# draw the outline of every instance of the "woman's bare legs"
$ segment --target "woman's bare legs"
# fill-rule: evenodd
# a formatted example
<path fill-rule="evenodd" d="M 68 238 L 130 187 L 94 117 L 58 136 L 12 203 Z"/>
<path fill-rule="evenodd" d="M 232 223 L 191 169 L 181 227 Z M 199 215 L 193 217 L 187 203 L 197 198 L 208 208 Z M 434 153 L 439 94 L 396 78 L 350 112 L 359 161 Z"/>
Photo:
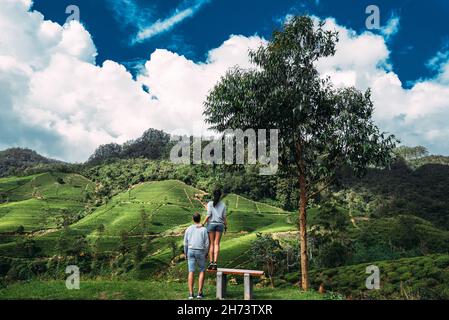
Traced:
<path fill-rule="evenodd" d="M 222 234 L 221 232 L 216 231 L 214 237 L 214 260 L 213 260 L 216 264 L 218 259 L 220 248 L 220 242 Z"/>
<path fill-rule="evenodd" d="M 210 263 L 214 262 L 213 257 L 214 259 L 214 250 L 215 236 L 215 232 L 210 232 L 208 233 L 209 239 L 209 257 Z"/>

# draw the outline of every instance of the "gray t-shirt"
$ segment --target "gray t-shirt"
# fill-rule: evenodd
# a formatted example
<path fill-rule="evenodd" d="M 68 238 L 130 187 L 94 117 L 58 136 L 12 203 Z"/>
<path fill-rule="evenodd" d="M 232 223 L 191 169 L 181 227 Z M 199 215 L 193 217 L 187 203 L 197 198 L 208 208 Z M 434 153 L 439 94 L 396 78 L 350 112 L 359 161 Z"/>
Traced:
<path fill-rule="evenodd" d="M 189 249 L 208 251 L 209 246 L 209 241 L 207 229 L 204 227 L 200 227 L 197 225 L 192 225 L 186 229 L 184 240 L 184 252 L 186 255 Z"/>
<path fill-rule="evenodd" d="M 225 223 L 226 213 L 226 207 L 224 203 L 220 201 L 214 208 L 213 203 L 213 201 L 210 201 L 207 205 L 207 215 L 209 218 L 208 222 L 218 224 L 223 224 Z"/>

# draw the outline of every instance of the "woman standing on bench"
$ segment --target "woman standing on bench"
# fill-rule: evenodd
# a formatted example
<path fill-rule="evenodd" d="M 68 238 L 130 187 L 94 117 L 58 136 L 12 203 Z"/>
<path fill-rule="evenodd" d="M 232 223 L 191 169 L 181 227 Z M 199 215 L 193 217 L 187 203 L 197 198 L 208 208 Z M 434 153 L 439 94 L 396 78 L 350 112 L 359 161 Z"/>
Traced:
<path fill-rule="evenodd" d="M 220 189 L 216 189 L 213 193 L 213 201 L 211 201 L 206 205 L 207 215 L 203 223 L 204 226 L 207 222 L 207 227 L 209 238 L 209 255 L 210 263 L 207 269 L 210 270 L 217 270 L 217 262 L 219 254 L 220 248 L 220 243 L 222 234 L 227 228 L 226 209 L 225 204 L 221 201 L 222 193 Z"/>

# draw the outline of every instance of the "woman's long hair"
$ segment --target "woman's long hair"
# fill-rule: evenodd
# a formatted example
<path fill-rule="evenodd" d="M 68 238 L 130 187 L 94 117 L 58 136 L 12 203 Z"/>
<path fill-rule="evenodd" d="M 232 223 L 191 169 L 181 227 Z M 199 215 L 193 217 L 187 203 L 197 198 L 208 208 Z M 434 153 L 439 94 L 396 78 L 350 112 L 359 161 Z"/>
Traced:
<path fill-rule="evenodd" d="M 216 207 L 220 200 L 222 195 L 222 191 L 219 189 L 215 189 L 213 192 L 213 206 Z"/>

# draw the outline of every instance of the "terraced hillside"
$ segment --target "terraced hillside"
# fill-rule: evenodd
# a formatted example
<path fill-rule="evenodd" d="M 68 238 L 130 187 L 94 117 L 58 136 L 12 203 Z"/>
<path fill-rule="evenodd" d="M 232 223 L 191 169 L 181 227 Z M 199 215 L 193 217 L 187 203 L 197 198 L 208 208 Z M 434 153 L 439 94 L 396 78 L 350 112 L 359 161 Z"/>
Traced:
<path fill-rule="evenodd" d="M 192 213 L 202 209 L 201 203 L 196 199 L 196 195 L 204 193 L 179 181 L 168 180 L 160 182 L 151 182 L 145 183 L 135 186 L 129 190 L 114 197 L 107 203 L 88 216 L 71 226 L 74 230 L 78 230 L 87 235 L 93 235 L 100 225 L 104 226 L 105 234 L 112 236 L 118 236 L 125 231 L 135 235 L 144 233 L 151 234 L 155 234 L 178 228 L 190 222 Z M 148 224 L 142 229 L 142 215 L 147 215 Z"/>
<path fill-rule="evenodd" d="M 193 212 L 200 212 L 205 215 L 204 203 L 208 197 L 204 191 L 192 187 L 178 180 L 168 180 L 141 183 L 113 197 L 89 214 L 80 214 L 81 219 L 65 228 L 60 227 L 61 212 L 83 213 L 87 195 L 94 191 L 94 184 L 80 175 L 57 173 L 46 173 L 27 177 L 0 178 L 0 275 L 25 280 L 41 274 L 54 282 L 55 275 L 64 275 L 64 265 L 75 257 L 68 252 L 66 262 L 60 263 L 61 250 L 60 243 L 65 236 L 69 251 L 85 240 L 89 248 L 81 248 L 76 257 L 77 263 L 85 266 L 86 273 L 93 270 L 110 281 L 113 288 L 116 282 L 110 275 L 124 275 L 126 279 L 156 281 L 161 277 L 176 282 L 185 277 L 186 262 L 181 256 L 183 232 L 191 222 Z M 326 289 L 356 298 L 407 298 L 406 296 L 423 298 L 446 297 L 441 291 L 447 286 L 447 262 L 448 232 L 435 227 L 432 223 L 415 217 L 366 218 L 362 213 L 337 206 L 337 211 L 350 220 L 345 234 L 355 238 L 358 246 L 381 248 L 360 256 L 353 256 L 354 264 L 339 268 L 313 269 L 310 278 L 315 289 L 323 283 Z M 283 241 L 296 238 L 296 215 L 266 204 L 254 201 L 236 194 L 229 194 L 223 200 L 227 205 L 229 228 L 222 239 L 220 263 L 223 267 L 243 268 L 254 267 L 251 258 L 251 245 L 258 233 L 269 233 Z M 417 242 L 430 253 L 444 253 L 439 255 L 402 259 L 391 259 L 392 253 L 379 254 L 383 250 L 404 242 L 398 235 L 404 232 L 402 225 L 412 225 L 413 238 L 407 237 L 405 244 Z M 381 268 L 383 282 L 381 291 L 366 293 L 364 287 L 365 269 L 367 264 L 376 264 Z M 317 206 L 309 210 L 309 222 L 321 224 L 322 208 Z M 296 282 L 299 277 L 297 273 L 283 275 L 280 279 L 281 283 Z M 28 255 L 25 246 L 30 241 L 38 249 L 34 255 Z M 24 297 L 38 297 L 38 295 L 27 296 L 16 284 L 17 294 Z M 144 247 L 145 254 L 137 258 L 138 246 Z M 14 296 L 14 292 L 5 290 L 5 297 Z M 92 288 L 103 285 L 102 281 L 92 283 Z M 51 296 L 58 297 L 53 288 L 49 288 Z M 404 257 L 415 253 L 411 252 L 404 252 Z M 181 289 L 175 286 L 173 290 L 178 293 Z M 94 257 L 103 257 L 104 261 L 99 261 Z M 290 284 L 284 288 L 293 290 Z M 123 250 L 124 242 L 128 248 Z"/>
<path fill-rule="evenodd" d="M 140 235 L 144 233 L 151 235 L 155 235 L 172 232 L 174 234 L 181 232 L 191 223 L 191 217 L 194 212 L 206 213 L 200 198 L 206 194 L 202 191 L 175 180 L 157 182 L 149 182 L 138 185 L 112 198 L 108 204 L 104 205 L 91 214 L 71 226 L 72 229 L 77 230 L 87 235 L 95 236 L 97 230 L 100 225 L 104 226 L 105 234 L 109 236 L 118 236 L 125 231 L 133 235 Z M 224 198 L 224 202 L 228 205 L 228 216 L 230 228 L 229 233 L 250 232 L 277 223 L 286 225 L 286 212 L 274 207 L 252 201 L 243 197 L 232 194 Z M 148 223 L 142 230 L 142 214 L 147 215 Z"/>
<path fill-rule="evenodd" d="M 37 175 L 17 178 L 13 177 L 0 179 L 0 233 L 11 233 L 21 229 L 21 231 L 28 232 L 52 228 L 56 228 L 57 220 L 62 212 L 75 213 L 82 211 L 84 207 L 84 200 L 87 194 L 93 190 L 93 184 L 86 178 L 75 174 L 53 173 L 45 173 Z"/>
<path fill-rule="evenodd" d="M 176 180 L 141 183 L 113 197 L 105 204 L 99 207 L 95 211 L 69 226 L 69 233 L 75 236 L 83 235 L 91 244 L 98 243 L 102 251 L 116 251 L 120 244 L 121 238 L 124 233 L 128 235 L 131 248 L 142 242 L 142 238 L 151 243 L 150 263 L 147 272 L 152 272 L 169 265 L 173 257 L 173 246 L 182 247 L 182 236 L 185 229 L 191 222 L 191 217 L 194 212 L 200 212 L 205 216 L 204 202 L 207 197 L 204 191 L 192 187 Z M 82 210 L 83 195 L 93 186 L 88 180 L 80 176 L 57 174 L 44 174 L 30 177 L 1 179 L 0 186 L 9 199 L 7 203 L 1 205 L 0 231 L 3 235 L 0 245 L 0 255 L 7 256 L 14 255 L 15 240 L 20 236 L 11 234 L 23 225 L 26 231 L 49 230 L 36 234 L 33 238 L 41 250 L 43 255 L 50 256 L 57 253 L 56 244 L 64 231 L 55 227 L 60 210 Z M 231 193 L 224 198 L 228 211 L 229 229 L 222 242 L 222 255 L 225 265 L 235 267 L 247 265 L 249 259 L 247 254 L 251 243 L 257 232 L 266 232 L 287 231 L 296 228 L 289 221 L 289 213 L 278 208 L 250 200 Z M 174 268 L 175 272 L 185 266 L 181 263 Z"/>
<path fill-rule="evenodd" d="M 121 233 L 126 232 L 137 240 L 143 235 L 151 240 L 153 253 L 150 257 L 150 265 L 153 269 L 156 263 L 159 267 L 168 266 L 173 258 L 172 250 L 174 243 L 178 248 L 182 247 L 183 230 L 191 223 L 191 217 L 194 212 L 199 212 L 205 215 L 205 210 L 200 199 L 205 198 L 205 193 L 201 191 L 176 180 L 159 181 L 140 184 L 112 198 L 108 204 L 101 207 L 93 213 L 71 226 L 72 230 L 85 234 L 94 241 L 98 236 L 98 229 L 100 225 L 104 226 L 103 242 L 105 250 L 113 250 L 117 246 Z M 222 242 L 222 257 L 225 265 L 236 267 L 244 265 L 248 262 L 248 250 L 256 232 L 280 231 L 293 230 L 294 226 L 288 223 L 288 213 L 277 208 L 253 201 L 237 195 L 231 194 L 222 200 L 228 205 L 228 219 L 229 229 Z M 174 272 L 182 270 L 185 266 L 182 262 L 174 267 Z M 147 215 L 147 222 L 143 228 L 142 214 Z"/>

